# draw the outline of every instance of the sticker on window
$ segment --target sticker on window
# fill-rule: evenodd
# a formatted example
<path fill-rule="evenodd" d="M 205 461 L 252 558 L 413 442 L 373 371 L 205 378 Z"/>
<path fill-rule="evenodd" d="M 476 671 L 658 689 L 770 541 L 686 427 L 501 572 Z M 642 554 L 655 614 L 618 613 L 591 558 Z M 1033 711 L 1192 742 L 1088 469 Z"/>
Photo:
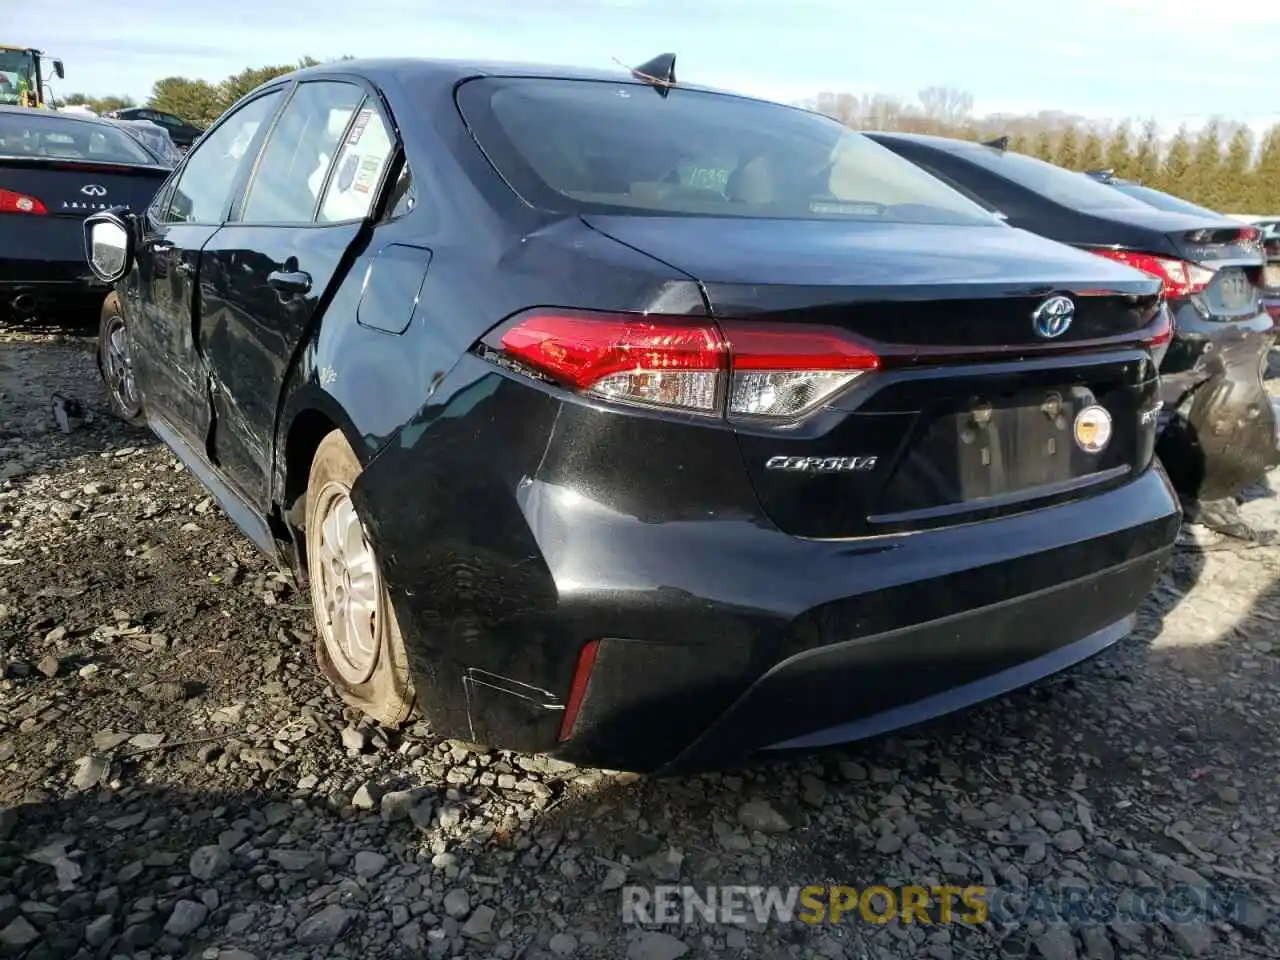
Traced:
<path fill-rule="evenodd" d="M 354 146 L 358 144 L 369 122 L 373 115 L 374 110 L 366 108 L 360 111 L 355 120 L 348 136 L 347 143 L 348 146 Z"/>
<path fill-rule="evenodd" d="M 359 163 L 359 156 L 355 154 L 350 154 L 344 161 L 338 174 L 336 186 L 338 190 L 344 192 L 350 190 L 354 181 Z"/>
<path fill-rule="evenodd" d="M 382 163 L 381 158 L 376 156 L 366 156 L 361 160 L 352 189 L 357 192 L 368 193 L 375 187 Z"/>
<path fill-rule="evenodd" d="M 335 222 L 363 218 L 369 213 L 392 154 L 393 144 L 382 119 L 375 109 L 366 109 L 358 113 L 340 152 L 319 215 L 320 222 Z M 356 138 L 360 141 L 359 146 L 354 145 Z"/>

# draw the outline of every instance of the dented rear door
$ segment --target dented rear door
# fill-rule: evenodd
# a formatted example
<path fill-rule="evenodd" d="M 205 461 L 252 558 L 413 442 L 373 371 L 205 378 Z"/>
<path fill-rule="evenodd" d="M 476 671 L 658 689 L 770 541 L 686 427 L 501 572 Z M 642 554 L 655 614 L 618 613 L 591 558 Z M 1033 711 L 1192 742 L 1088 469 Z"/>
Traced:
<path fill-rule="evenodd" d="M 259 164 L 229 222 L 203 247 L 199 343 L 209 373 L 212 419 L 210 450 L 216 465 L 246 496 L 263 505 L 268 498 L 276 420 L 286 376 L 363 244 L 394 149 L 389 126 L 367 96 L 365 86 L 348 80 L 300 82 L 264 146 Z M 355 322 L 355 317 L 340 317 L 339 322 Z"/>

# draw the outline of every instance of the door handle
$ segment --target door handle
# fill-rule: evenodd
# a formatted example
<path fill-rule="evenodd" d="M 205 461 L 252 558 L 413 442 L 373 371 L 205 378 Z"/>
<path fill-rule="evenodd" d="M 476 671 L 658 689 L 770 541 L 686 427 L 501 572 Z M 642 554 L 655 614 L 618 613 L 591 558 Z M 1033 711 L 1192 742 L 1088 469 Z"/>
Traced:
<path fill-rule="evenodd" d="M 156 254 L 166 254 L 172 251 L 174 243 L 166 241 L 153 241 L 150 247 L 151 251 Z"/>
<path fill-rule="evenodd" d="M 292 294 L 305 294 L 311 289 L 311 278 L 308 273 L 301 271 L 274 271 L 267 276 L 267 285 L 280 292 Z"/>

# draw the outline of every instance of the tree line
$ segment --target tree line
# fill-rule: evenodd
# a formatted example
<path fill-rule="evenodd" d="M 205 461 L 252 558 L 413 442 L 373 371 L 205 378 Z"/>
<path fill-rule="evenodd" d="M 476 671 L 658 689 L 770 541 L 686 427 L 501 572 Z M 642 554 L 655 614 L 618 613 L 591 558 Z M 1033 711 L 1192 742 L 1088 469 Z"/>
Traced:
<path fill-rule="evenodd" d="M 1269 214 L 1280 211 L 1280 123 L 1274 124 L 1259 137 L 1248 125 L 1220 118 L 1211 119 L 1194 130 L 1183 124 L 1169 135 L 1152 120 L 1103 122 L 1056 111 L 1042 111 L 1034 115 L 974 115 L 972 95 L 950 88 L 931 87 L 919 92 L 916 103 L 880 95 L 865 97 L 844 93 L 823 93 L 801 105 L 826 114 L 855 129 L 876 129 L 950 136 L 974 141 L 1008 137 L 1008 148 L 1077 171 L 1109 169 L 1116 174 L 1221 212 Z"/>
<path fill-rule="evenodd" d="M 299 69 L 318 65 L 323 61 L 307 56 L 295 63 L 247 68 L 216 83 L 176 76 L 166 77 L 156 81 L 144 105 L 179 117 L 201 128 L 211 124 L 242 96 L 271 79 Z M 98 114 L 139 105 L 132 97 L 114 95 L 99 97 L 74 93 L 55 100 L 55 106 L 84 106 Z M 338 59 L 352 59 L 346 56 Z"/>
<path fill-rule="evenodd" d="M 1033 115 L 975 115 L 973 96 L 955 88 L 929 87 L 920 91 L 914 103 L 883 95 L 861 96 L 849 93 L 823 93 L 801 104 L 857 129 L 875 129 L 936 134 L 974 140 L 1008 136 L 1008 148 L 1078 171 L 1103 169 L 1225 213 L 1280 213 L 1280 123 L 1274 124 L 1258 138 L 1248 125 L 1224 119 L 1213 119 L 1194 130 L 1184 125 L 1171 132 L 1160 129 L 1154 121 L 1099 122 L 1049 109 Z M 244 94 L 276 76 L 322 62 L 307 56 L 296 63 L 248 68 L 217 83 L 174 76 L 158 79 L 146 104 L 204 128 Z M 138 104 L 126 97 L 71 94 L 58 103 L 82 104 L 99 113 Z"/>

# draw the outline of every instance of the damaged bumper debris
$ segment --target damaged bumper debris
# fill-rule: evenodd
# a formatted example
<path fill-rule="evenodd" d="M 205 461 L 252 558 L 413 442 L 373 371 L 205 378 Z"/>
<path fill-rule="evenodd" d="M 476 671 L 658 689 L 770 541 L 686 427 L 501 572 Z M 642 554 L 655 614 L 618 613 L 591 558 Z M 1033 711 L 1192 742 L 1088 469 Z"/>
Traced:
<path fill-rule="evenodd" d="M 1206 336 L 1177 338 L 1162 372 L 1163 428 L 1156 448 L 1177 490 L 1189 500 L 1212 501 L 1236 496 L 1249 487 L 1262 481 L 1267 471 L 1280 463 L 1280 425 L 1276 405 L 1265 389 L 1264 376 L 1276 334 L 1264 314 L 1265 323 L 1249 327 L 1231 325 Z"/>

